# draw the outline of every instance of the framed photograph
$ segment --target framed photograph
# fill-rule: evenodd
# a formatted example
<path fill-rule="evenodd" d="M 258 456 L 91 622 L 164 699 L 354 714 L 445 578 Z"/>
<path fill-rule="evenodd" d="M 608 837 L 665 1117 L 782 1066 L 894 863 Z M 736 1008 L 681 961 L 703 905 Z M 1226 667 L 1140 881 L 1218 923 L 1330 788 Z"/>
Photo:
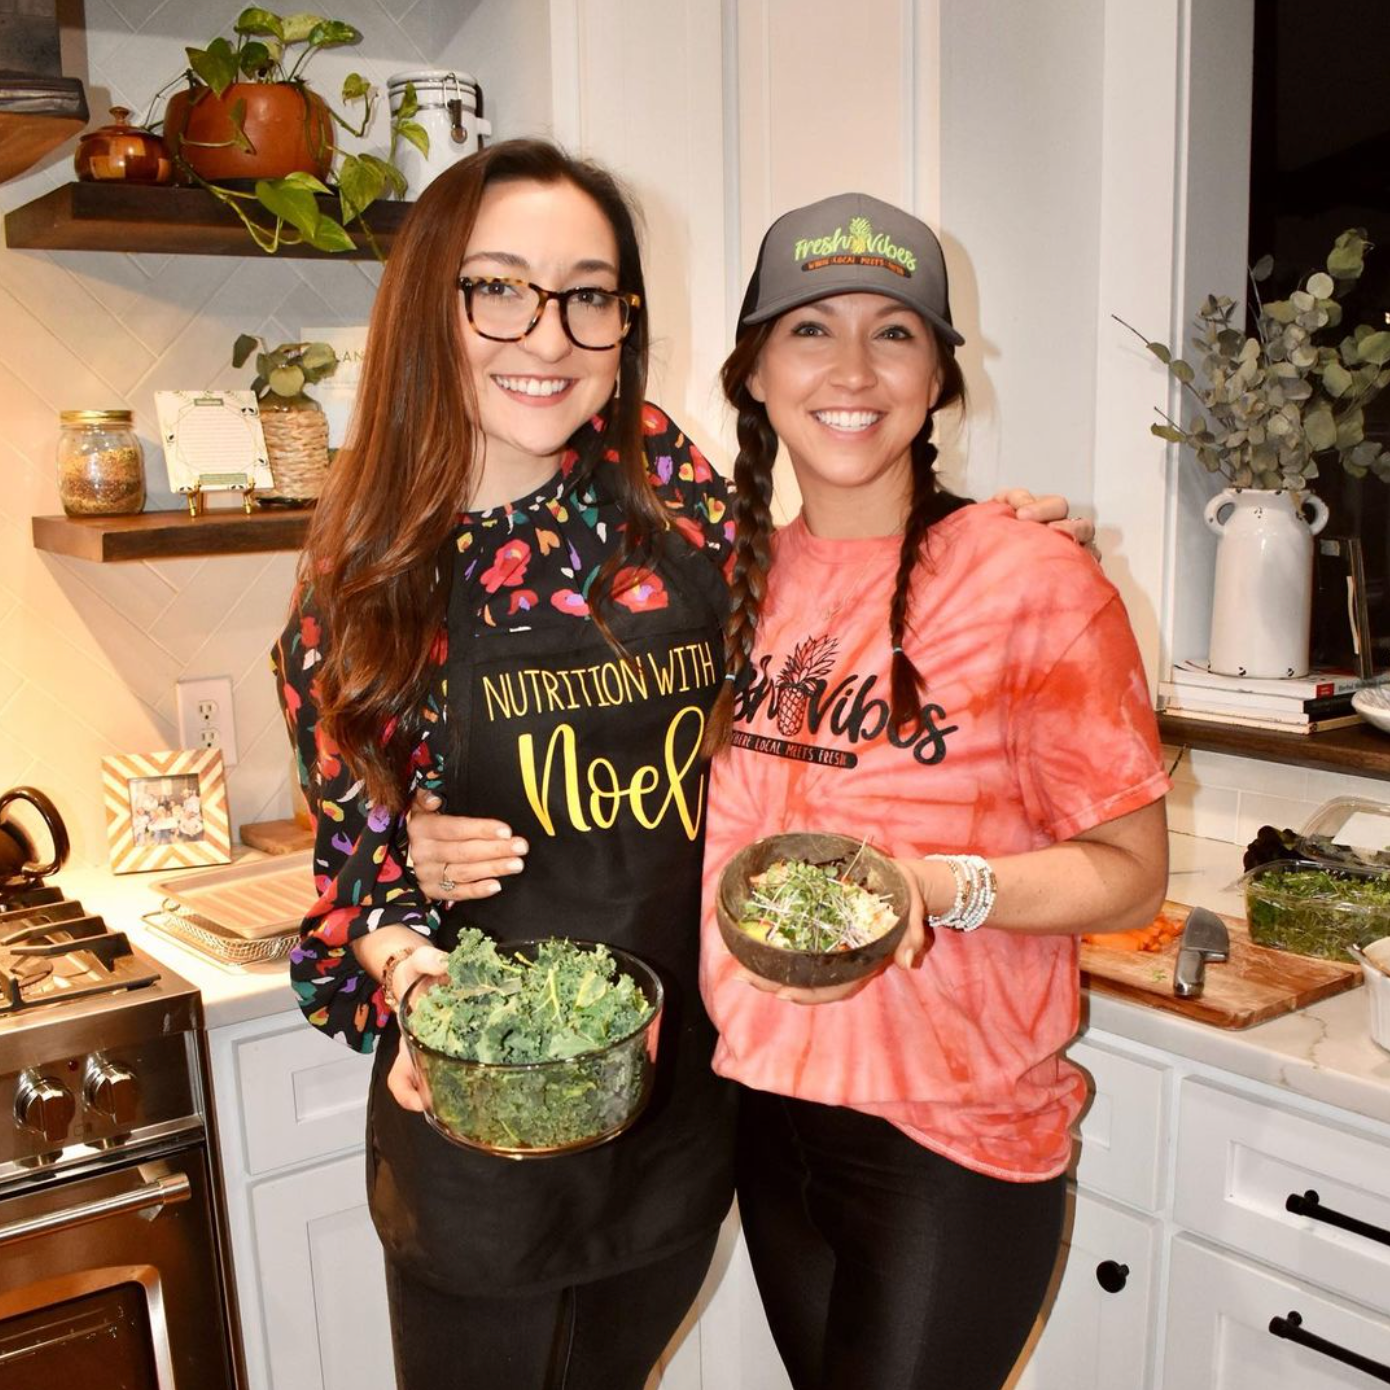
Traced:
<path fill-rule="evenodd" d="M 103 787 L 112 870 L 116 873 L 200 867 L 231 862 L 230 831 L 223 759 L 221 751 L 201 749 L 118 755 L 102 758 Z"/>

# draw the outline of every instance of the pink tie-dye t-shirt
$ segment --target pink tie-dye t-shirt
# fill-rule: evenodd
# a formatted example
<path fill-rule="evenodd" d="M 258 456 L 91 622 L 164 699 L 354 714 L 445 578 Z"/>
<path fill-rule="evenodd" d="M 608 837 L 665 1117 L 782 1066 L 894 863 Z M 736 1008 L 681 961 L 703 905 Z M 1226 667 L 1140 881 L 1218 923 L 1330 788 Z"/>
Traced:
<path fill-rule="evenodd" d="M 1078 1027 L 1077 938 L 984 928 L 969 934 L 940 929 L 920 969 L 889 968 L 851 999 L 814 1007 L 781 1001 L 740 981 L 714 921 L 713 898 L 719 872 L 740 846 L 789 829 L 850 833 L 899 858 L 944 851 L 1006 856 L 1062 841 L 1159 799 L 1168 788 L 1141 661 L 1120 598 L 1091 558 L 1069 541 L 990 503 L 961 508 L 933 527 L 914 584 L 906 651 L 926 680 L 923 726 L 908 740 L 886 729 L 890 655 L 888 615 L 898 556 L 897 538 L 838 541 L 814 537 L 799 519 L 780 533 L 754 660 L 756 678 L 735 703 L 734 745 L 715 760 L 709 800 L 701 990 L 720 1035 L 714 1069 L 751 1087 L 883 1116 L 918 1142 L 972 1169 L 1007 1179 L 1038 1180 L 1062 1172 L 1071 1157 L 1070 1129 L 1086 1095 L 1081 1074 L 1059 1054 Z"/>

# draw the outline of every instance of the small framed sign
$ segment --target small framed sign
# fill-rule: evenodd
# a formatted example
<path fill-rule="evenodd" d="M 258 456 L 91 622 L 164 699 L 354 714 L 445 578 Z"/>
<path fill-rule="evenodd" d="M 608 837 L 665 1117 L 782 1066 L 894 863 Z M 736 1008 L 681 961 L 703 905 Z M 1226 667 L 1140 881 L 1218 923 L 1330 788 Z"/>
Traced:
<path fill-rule="evenodd" d="M 273 482 L 255 393 L 247 391 L 156 391 L 155 396 L 161 439 L 170 489 L 200 501 L 202 493 L 221 490 L 239 491 L 247 502 L 256 491 L 272 492 Z"/>
<path fill-rule="evenodd" d="M 161 869 L 202 867 L 230 862 L 230 832 L 223 758 L 220 751 L 203 749 L 116 755 L 102 759 L 103 787 L 112 870 L 117 874 Z"/>

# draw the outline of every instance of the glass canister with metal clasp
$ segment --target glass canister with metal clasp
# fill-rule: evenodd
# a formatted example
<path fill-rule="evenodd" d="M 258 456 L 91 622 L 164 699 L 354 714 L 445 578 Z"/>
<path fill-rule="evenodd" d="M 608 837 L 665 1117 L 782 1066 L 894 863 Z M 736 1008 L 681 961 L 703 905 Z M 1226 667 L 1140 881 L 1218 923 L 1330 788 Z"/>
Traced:
<path fill-rule="evenodd" d="M 73 516 L 134 514 L 143 511 L 146 493 L 142 447 L 134 430 L 132 412 L 127 409 L 69 410 L 60 412 L 61 428 L 57 451 L 59 496 L 66 513 Z"/>
<path fill-rule="evenodd" d="M 398 143 L 395 161 L 407 178 L 407 197 L 414 200 L 436 176 L 455 162 L 478 151 L 492 134 L 491 124 L 484 117 L 484 94 L 478 82 L 468 73 L 441 69 L 428 69 L 392 74 L 387 83 L 390 108 L 393 118 L 408 108 L 408 88 L 414 91 L 416 109 L 408 116 L 428 137 L 426 152 L 406 138 Z"/>

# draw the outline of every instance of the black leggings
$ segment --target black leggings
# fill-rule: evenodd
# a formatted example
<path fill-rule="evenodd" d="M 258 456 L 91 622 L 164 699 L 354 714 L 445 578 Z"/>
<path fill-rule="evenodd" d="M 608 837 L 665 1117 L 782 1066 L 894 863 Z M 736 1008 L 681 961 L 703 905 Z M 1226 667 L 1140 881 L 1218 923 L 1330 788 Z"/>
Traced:
<path fill-rule="evenodd" d="M 1065 1177 L 1019 1184 L 978 1174 L 919 1146 L 886 1121 L 847 1109 L 802 1102 L 745 1089 L 741 1095 L 738 1165 L 739 1211 L 756 1279 L 775 1342 L 797 1390 L 999 1390 L 1024 1345 L 1043 1301 L 1060 1246 L 1065 1204 Z"/>
<path fill-rule="evenodd" d="M 715 1251 L 717 1231 L 666 1258 L 611 1277 L 542 1294 L 456 1297 L 415 1281 L 388 1260 L 386 1274 L 398 1390 L 639 1390 L 695 1300 Z"/>

